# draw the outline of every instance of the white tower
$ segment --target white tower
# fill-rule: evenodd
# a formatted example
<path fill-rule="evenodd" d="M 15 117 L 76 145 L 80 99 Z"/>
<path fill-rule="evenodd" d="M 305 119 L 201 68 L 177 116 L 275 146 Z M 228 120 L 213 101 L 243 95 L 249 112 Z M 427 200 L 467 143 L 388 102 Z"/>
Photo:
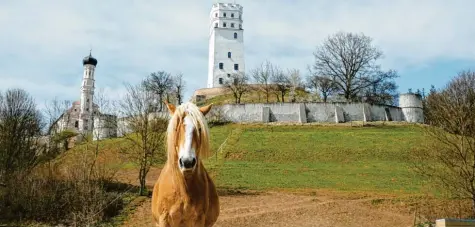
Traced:
<path fill-rule="evenodd" d="M 222 87 L 225 79 L 235 73 L 244 73 L 245 71 L 243 35 L 243 24 L 242 15 L 243 9 L 241 5 L 233 3 L 214 3 L 210 13 L 210 25 L 209 48 L 209 58 L 208 81 L 207 88 Z"/>
<path fill-rule="evenodd" d="M 95 68 L 97 64 L 97 60 L 91 56 L 91 52 L 88 57 L 87 55 L 83 60 L 84 71 L 81 89 L 80 109 L 79 120 L 78 124 L 79 132 L 91 132 L 93 128 L 93 108 L 94 84 L 94 76 Z"/>

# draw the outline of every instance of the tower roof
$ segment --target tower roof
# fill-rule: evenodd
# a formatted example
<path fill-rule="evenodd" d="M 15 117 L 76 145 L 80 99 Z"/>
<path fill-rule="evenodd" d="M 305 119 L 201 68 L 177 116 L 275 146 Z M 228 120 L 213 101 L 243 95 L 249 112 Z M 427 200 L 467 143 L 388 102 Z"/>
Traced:
<path fill-rule="evenodd" d="M 89 64 L 92 65 L 96 66 L 98 62 L 97 59 L 96 60 L 93 56 L 92 58 L 91 52 L 90 50 L 90 54 L 88 56 L 84 57 L 83 61 L 83 65 Z"/>

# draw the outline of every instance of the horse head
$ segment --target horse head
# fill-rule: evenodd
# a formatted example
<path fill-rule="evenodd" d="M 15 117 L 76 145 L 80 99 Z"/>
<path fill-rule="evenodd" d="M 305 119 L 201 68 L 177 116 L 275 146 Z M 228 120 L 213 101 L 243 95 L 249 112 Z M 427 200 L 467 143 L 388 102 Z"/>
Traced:
<path fill-rule="evenodd" d="M 210 111 L 212 104 L 198 108 L 195 104 L 188 102 L 176 107 L 175 105 L 165 102 L 170 113 L 171 117 L 168 127 L 167 144 L 168 142 L 168 158 L 171 163 L 170 164 L 177 167 L 184 176 L 193 174 L 199 167 L 200 158 L 208 156 L 210 152 L 209 149 L 209 131 L 205 116 Z"/>

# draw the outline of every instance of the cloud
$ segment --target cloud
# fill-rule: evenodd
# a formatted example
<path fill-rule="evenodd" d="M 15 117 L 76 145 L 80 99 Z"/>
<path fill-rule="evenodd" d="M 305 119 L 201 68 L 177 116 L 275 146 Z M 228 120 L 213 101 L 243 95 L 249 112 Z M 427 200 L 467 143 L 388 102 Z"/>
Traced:
<path fill-rule="evenodd" d="M 25 88 L 39 103 L 57 96 L 72 100 L 78 100 L 82 71 L 82 58 L 88 54 L 91 46 L 93 54 L 99 61 L 96 73 L 96 86 L 112 94 L 124 93 L 123 82 L 137 83 L 152 71 L 165 70 L 172 73 L 183 72 L 187 83 L 186 97 L 190 97 L 194 90 L 206 86 L 208 58 L 209 12 L 212 2 L 192 1 L 154 1 L 150 0 L 134 1 L 117 0 L 101 1 L 86 0 L 80 1 L 26 0 L 22 1 L 6 0 L 0 3 L 0 90 L 15 87 Z M 415 72 L 422 82 L 434 74 L 441 85 L 456 74 L 443 75 L 434 71 L 434 64 L 464 62 L 463 66 L 475 63 L 475 46 L 472 39 L 475 35 L 471 11 L 475 6 L 475 2 L 468 0 L 429 0 L 411 1 L 407 0 L 391 1 L 368 0 L 356 1 L 322 1 L 312 0 L 290 1 L 261 1 L 241 0 L 237 2 L 244 7 L 243 21 L 246 65 L 248 71 L 267 59 L 285 68 L 297 68 L 306 74 L 306 68 L 313 60 L 312 52 L 327 36 L 339 31 L 360 32 L 372 37 L 375 44 L 384 51 L 385 57 L 382 61 L 384 67 L 397 69 L 401 74 L 400 83 L 402 90 L 412 85 Z"/>

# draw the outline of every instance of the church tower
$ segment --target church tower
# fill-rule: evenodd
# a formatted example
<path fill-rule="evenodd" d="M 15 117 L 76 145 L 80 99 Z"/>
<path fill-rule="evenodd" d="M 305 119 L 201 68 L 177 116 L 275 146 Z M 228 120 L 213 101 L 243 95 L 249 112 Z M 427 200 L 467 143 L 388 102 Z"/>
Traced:
<path fill-rule="evenodd" d="M 244 73 L 245 71 L 243 33 L 243 24 L 242 15 L 243 9 L 241 5 L 233 3 L 215 3 L 212 7 L 210 14 L 209 58 L 208 79 L 207 88 L 222 87 L 226 79 L 235 73 Z"/>
<path fill-rule="evenodd" d="M 95 69 L 97 64 L 97 60 L 91 56 L 91 51 L 88 57 L 87 55 L 83 60 L 84 71 L 81 89 L 80 104 L 79 122 L 78 126 L 79 132 L 91 132 L 93 128 L 93 108 L 94 84 L 94 77 Z"/>

